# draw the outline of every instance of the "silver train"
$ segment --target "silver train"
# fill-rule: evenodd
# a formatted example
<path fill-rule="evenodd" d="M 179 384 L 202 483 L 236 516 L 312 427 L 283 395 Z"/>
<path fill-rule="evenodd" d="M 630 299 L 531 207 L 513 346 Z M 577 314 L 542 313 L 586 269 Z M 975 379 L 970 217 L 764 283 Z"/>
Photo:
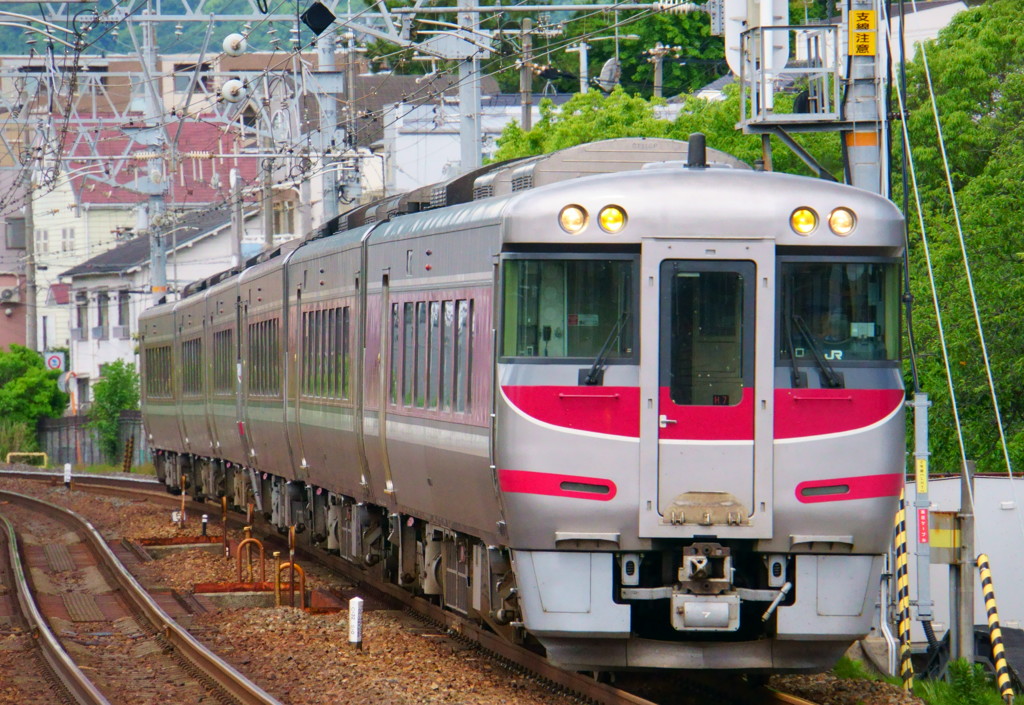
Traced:
<path fill-rule="evenodd" d="M 485 623 L 508 638 L 538 640 L 552 661 L 578 671 L 642 668 L 789 670 L 829 668 L 849 644 L 869 631 L 904 470 L 904 397 L 899 360 L 903 216 L 885 198 L 837 183 L 752 170 L 696 140 L 620 139 L 484 168 L 447 182 L 349 211 L 303 240 L 262 255 L 243 268 L 191 285 L 182 300 L 147 310 L 141 322 L 144 421 L 161 479 L 198 497 L 226 495 L 234 506 L 252 503 L 280 530 L 295 525 L 307 542 L 366 565 L 394 583 Z"/>

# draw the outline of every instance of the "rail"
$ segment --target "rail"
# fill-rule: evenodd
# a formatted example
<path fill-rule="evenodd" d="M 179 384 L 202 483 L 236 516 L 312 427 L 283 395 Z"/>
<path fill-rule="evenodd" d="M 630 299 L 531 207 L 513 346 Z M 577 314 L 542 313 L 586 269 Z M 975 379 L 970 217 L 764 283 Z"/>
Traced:
<path fill-rule="evenodd" d="M 20 610 L 40 650 L 42 657 L 49 669 L 75 701 L 81 705 L 109 705 L 109 702 L 84 674 L 63 648 L 42 616 L 32 594 L 22 564 L 16 535 L 13 526 L 7 518 L 0 515 L 0 523 L 7 538 L 8 550 L 15 590 Z"/>
<path fill-rule="evenodd" d="M 133 607 L 157 628 L 170 645 L 187 661 L 243 705 L 280 705 L 279 701 L 250 681 L 229 664 L 207 648 L 181 627 L 150 597 L 148 593 L 124 567 L 92 524 L 74 512 L 22 494 L 0 490 L 0 498 L 50 514 L 60 516 L 78 526 L 88 545 L 100 558 Z"/>

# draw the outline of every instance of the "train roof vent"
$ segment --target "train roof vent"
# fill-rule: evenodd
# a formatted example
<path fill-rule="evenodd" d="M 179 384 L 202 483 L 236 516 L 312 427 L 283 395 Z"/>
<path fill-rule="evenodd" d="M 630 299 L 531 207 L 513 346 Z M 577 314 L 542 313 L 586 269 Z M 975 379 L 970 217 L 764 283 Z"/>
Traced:
<path fill-rule="evenodd" d="M 519 174 L 513 177 L 511 181 L 511 190 L 514 192 L 529 189 L 533 187 L 533 178 L 532 173 L 527 173 L 523 174 Z"/>
<path fill-rule="evenodd" d="M 473 200 L 478 200 L 490 197 L 494 195 L 494 190 L 492 184 L 487 184 L 485 185 L 475 185 L 473 192 Z"/>
<path fill-rule="evenodd" d="M 447 193 L 446 184 L 438 184 L 433 187 L 430 192 L 429 209 L 440 208 L 448 205 L 447 200 Z"/>

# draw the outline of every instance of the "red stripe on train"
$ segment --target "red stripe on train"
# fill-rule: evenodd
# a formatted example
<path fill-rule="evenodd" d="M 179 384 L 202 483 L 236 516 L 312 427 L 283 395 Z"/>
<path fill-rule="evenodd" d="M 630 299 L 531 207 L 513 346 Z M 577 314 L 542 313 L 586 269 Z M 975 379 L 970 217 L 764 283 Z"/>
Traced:
<path fill-rule="evenodd" d="M 883 497 L 898 497 L 903 487 L 904 477 L 901 473 L 882 474 L 808 481 L 799 483 L 795 490 L 795 497 L 802 503 L 812 503 L 868 499 Z"/>
<path fill-rule="evenodd" d="M 503 390 L 510 402 L 528 417 L 559 427 L 607 435 L 634 438 L 639 438 L 640 396 L 638 387 L 541 386 L 503 386 Z M 887 417 L 903 403 L 904 391 L 896 389 L 776 389 L 775 394 L 774 438 L 779 439 L 795 439 L 856 430 L 876 423 Z M 687 406 L 671 403 L 668 388 L 660 388 L 659 413 L 677 422 L 661 430 L 660 438 L 671 440 L 752 440 L 754 397 L 751 389 L 744 389 L 740 402 L 733 406 Z"/>
<path fill-rule="evenodd" d="M 869 426 L 885 418 L 904 403 L 905 391 L 897 389 L 872 390 L 868 389 L 777 389 L 775 393 L 775 416 L 774 431 L 776 439 L 800 438 L 855 430 Z"/>
<path fill-rule="evenodd" d="M 617 488 L 615 483 L 607 479 L 579 476 L 516 470 L 498 469 L 499 484 L 502 492 L 535 494 L 604 501 L 609 501 L 617 495 Z"/>

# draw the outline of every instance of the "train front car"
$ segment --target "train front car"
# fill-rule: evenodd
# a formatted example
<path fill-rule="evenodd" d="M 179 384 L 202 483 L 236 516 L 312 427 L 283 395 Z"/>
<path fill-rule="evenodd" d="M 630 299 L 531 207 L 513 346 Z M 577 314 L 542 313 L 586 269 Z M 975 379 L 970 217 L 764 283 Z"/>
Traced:
<path fill-rule="evenodd" d="M 495 458 L 513 557 L 522 622 L 558 664 L 578 670 L 642 668 L 825 669 L 872 626 L 881 566 L 903 477 L 904 427 L 899 351 L 900 262 L 904 219 L 888 200 L 861 190 L 820 180 L 748 170 L 669 166 L 587 177 L 528 191 L 507 205 L 500 270 Z"/>

